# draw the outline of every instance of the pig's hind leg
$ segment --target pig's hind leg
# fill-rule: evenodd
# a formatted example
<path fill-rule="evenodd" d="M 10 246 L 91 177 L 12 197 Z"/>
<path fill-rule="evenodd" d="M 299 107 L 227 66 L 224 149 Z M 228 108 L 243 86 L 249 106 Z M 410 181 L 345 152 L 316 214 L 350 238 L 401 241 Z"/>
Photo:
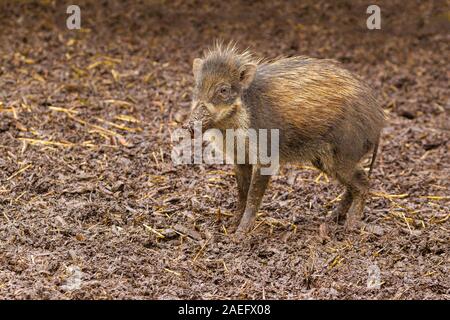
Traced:
<path fill-rule="evenodd" d="M 346 230 L 353 229 L 357 227 L 363 217 L 364 204 L 369 190 L 369 180 L 367 175 L 361 167 L 358 165 L 350 169 L 349 167 L 336 173 L 338 180 L 346 186 L 346 191 L 343 198 L 336 211 L 339 218 L 346 218 L 345 225 Z"/>
<path fill-rule="evenodd" d="M 337 207 L 334 209 L 329 218 L 329 220 L 339 223 L 344 222 L 346 218 L 346 214 L 350 207 L 352 203 L 353 199 L 353 195 L 349 187 L 351 180 L 351 172 L 346 174 L 349 170 L 345 169 L 346 166 L 341 164 L 333 157 L 321 155 L 322 156 L 317 155 L 311 162 L 315 167 L 329 176 L 332 176 L 338 179 L 346 188 L 345 192 Z"/>
<path fill-rule="evenodd" d="M 337 206 L 332 212 L 330 218 L 333 221 L 337 223 L 342 223 L 345 221 L 347 212 L 351 206 L 353 199 L 352 193 L 351 193 L 347 187 L 340 201 Z"/>

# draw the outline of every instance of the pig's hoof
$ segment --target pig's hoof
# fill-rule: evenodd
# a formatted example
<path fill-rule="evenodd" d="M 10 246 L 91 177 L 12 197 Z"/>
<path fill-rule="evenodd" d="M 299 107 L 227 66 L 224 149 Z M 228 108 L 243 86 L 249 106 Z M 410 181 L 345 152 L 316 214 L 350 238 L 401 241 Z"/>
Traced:
<path fill-rule="evenodd" d="M 339 206 L 340 207 L 335 208 L 329 216 L 328 219 L 330 222 L 334 222 L 339 224 L 343 224 L 345 222 L 346 218 L 346 213 L 345 209 Z"/>
<path fill-rule="evenodd" d="M 251 230 L 251 225 L 245 224 L 240 223 L 235 232 L 235 234 L 242 234 L 244 235 L 250 232 Z"/>
<path fill-rule="evenodd" d="M 345 222 L 344 227 L 345 231 L 348 232 L 356 232 L 360 230 L 362 226 L 362 222 L 361 221 L 352 219 L 349 219 Z"/>
<path fill-rule="evenodd" d="M 230 232 L 232 232 L 236 231 L 240 223 L 242 216 L 242 214 L 235 214 L 231 219 L 229 227 Z"/>
<path fill-rule="evenodd" d="M 232 238 L 233 242 L 238 243 L 242 243 L 242 241 L 246 238 L 246 234 L 242 232 L 236 231 L 232 236 Z"/>

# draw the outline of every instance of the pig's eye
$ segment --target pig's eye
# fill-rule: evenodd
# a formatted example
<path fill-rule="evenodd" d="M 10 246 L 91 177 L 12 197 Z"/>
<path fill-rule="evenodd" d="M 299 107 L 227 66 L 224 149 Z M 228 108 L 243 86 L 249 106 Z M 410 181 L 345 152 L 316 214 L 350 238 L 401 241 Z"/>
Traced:
<path fill-rule="evenodd" d="M 225 100 L 229 98 L 230 92 L 230 88 L 227 86 L 221 86 L 218 91 L 220 97 Z"/>

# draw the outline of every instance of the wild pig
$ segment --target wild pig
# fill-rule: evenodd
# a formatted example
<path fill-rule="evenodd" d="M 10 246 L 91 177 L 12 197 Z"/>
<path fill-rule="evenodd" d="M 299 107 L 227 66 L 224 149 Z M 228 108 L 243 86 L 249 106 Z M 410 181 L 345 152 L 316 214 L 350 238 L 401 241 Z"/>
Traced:
<path fill-rule="evenodd" d="M 356 76 L 339 65 L 337 61 L 299 56 L 266 61 L 255 60 L 249 51 L 241 52 L 233 45 L 216 44 L 200 58 L 195 59 L 193 63 L 193 71 L 195 83 L 188 127 L 192 128 L 195 121 L 202 121 L 202 131 L 212 128 L 220 129 L 226 136 L 226 129 L 279 129 L 279 152 L 280 164 L 296 162 L 310 163 L 328 175 L 335 178 L 345 186 L 346 190 L 340 203 L 331 216 L 339 222 L 345 221 L 346 228 L 354 228 L 362 216 L 365 201 L 369 187 L 369 178 L 376 156 L 380 134 L 384 121 L 384 114 L 370 87 Z M 235 169 L 238 191 L 237 211 L 235 221 L 239 233 L 249 232 L 253 228 L 258 210 L 263 196 L 271 176 L 261 174 L 262 165 L 258 163 L 235 163 Z M 369 151 L 373 153 L 368 175 L 359 163 Z"/>

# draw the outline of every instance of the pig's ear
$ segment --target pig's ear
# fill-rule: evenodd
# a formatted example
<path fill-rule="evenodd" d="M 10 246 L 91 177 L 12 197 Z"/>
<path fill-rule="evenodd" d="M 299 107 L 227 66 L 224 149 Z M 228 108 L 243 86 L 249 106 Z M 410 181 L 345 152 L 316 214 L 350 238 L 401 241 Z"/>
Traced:
<path fill-rule="evenodd" d="M 248 88 L 253 80 L 256 72 L 256 65 L 254 64 L 245 64 L 240 70 L 240 83 L 244 89 Z"/>
<path fill-rule="evenodd" d="M 195 58 L 193 62 L 193 74 L 196 79 L 201 69 L 203 62 L 203 60 L 199 58 Z"/>

